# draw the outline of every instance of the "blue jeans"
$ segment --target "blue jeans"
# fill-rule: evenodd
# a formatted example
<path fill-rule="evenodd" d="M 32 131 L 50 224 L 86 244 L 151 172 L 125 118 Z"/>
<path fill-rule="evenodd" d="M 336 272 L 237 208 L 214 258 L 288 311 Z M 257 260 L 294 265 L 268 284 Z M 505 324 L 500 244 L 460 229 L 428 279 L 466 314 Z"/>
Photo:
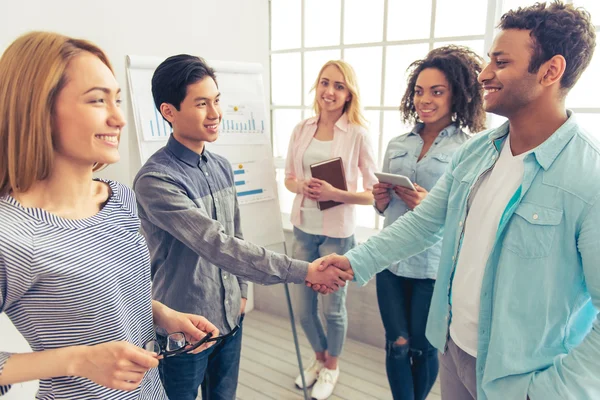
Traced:
<path fill-rule="evenodd" d="M 312 347 L 315 352 L 324 352 L 326 349 L 331 356 L 338 357 L 341 353 L 346 336 L 348 323 L 347 318 L 346 301 L 347 285 L 336 292 L 329 295 L 323 296 L 303 285 L 292 285 L 292 289 L 294 310 L 307 337 Z M 355 240 L 353 235 L 347 238 L 333 238 L 325 236 L 308 234 L 294 227 L 294 234 L 295 238 L 292 255 L 294 258 L 311 262 L 322 256 L 328 255 L 332 253 L 344 254 L 355 246 Z M 327 325 L 327 335 L 317 309 L 319 298 L 322 302 L 323 312 Z"/>
<path fill-rule="evenodd" d="M 376 275 L 376 281 L 377 295 L 380 312 L 386 333 L 386 371 L 394 400 L 424 400 L 435 382 L 438 372 L 438 359 L 437 350 L 430 344 L 425 335 L 427 321 L 435 280 L 429 279 L 416 279 L 397 276 L 388 270 L 384 270 Z M 405 346 L 394 343 L 401 337 L 407 340 Z"/>
<path fill-rule="evenodd" d="M 160 361 L 159 370 L 162 382 L 169 398 L 175 400 L 196 400 L 199 386 L 202 386 L 202 400 L 235 400 L 238 380 L 242 337 L 242 322 L 240 318 L 240 328 L 234 336 L 226 339 L 199 354 L 187 354 L 166 358 Z"/>

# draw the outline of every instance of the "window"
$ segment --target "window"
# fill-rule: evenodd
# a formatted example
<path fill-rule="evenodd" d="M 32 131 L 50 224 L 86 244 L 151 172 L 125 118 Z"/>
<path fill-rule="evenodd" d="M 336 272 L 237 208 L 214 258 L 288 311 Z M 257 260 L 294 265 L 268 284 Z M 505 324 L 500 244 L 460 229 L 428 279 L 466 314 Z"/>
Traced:
<path fill-rule="evenodd" d="M 413 61 L 426 55 L 429 50 L 451 43 L 465 45 L 484 57 L 491 45 L 496 25 L 503 13 L 510 9 L 534 4 L 536 0 L 418 0 L 410 3 L 410 13 L 405 0 L 271 0 L 271 112 L 274 153 L 277 160 L 277 176 L 282 213 L 289 213 L 294 195 L 285 189 L 283 168 L 290 136 L 295 125 L 303 119 L 313 115 L 312 106 L 314 93 L 310 91 L 320 68 L 327 60 L 340 58 L 349 62 L 357 72 L 365 116 L 369 122 L 370 138 L 380 168 L 384 151 L 390 139 L 411 129 L 401 123 L 398 107 L 406 84 L 406 69 Z M 600 71 L 599 48 L 592 63 L 568 97 L 567 106 L 578 114 L 578 119 L 590 132 L 600 124 L 600 103 L 590 88 L 595 86 L 592 82 L 592 71 Z M 381 228 L 381 222 L 370 207 L 357 207 L 359 226 L 374 229 Z M 600 2 L 596 0 L 567 0 L 590 11 L 598 32 L 600 30 Z M 505 118 L 489 115 L 488 125 L 494 127 L 504 122 Z M 456 23 L 467 18 L 469 23 Z"/>

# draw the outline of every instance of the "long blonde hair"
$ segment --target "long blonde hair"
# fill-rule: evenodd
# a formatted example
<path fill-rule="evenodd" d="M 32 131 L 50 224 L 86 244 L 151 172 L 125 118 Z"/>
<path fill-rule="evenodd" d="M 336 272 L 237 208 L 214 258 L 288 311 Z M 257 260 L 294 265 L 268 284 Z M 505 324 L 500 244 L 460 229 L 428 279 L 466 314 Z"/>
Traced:
<path fill-rule="evenodd" d="M 104 52 L 92 43 L 49 32 L 31 32 L 16 39 L 5 51 L 0 60 L 0 196 L 12 192 L 26 192 L 37 181 L 45 180 L 52 170 L 54 157 L 53 138 L 53 118 L 55 102 L 58 94 L 67 82 L 66 71 L 69 61 L 77 55 L 86 52 L 94 54 L 112 71 L 112 67 Z M 105 164 L 95 164 L 94 171 L 104 168 Z"/>
<path fill-rule="evenodd" d="M 342 60 L 330 60 L 323 65 L 311 90 L 315 90 L 319 83 L 323 71 L 330 65 L 336 66 L 343 76 L 351 95 L 350 99 L 344 106 L 343 112 L 347 114 L 350 123 L 366 127 L 366 120 L 363 115 L 361 106 L 356 74 L 350 64 Z M 320 115 L 321 110 L 316 97 L 316 95 L 313 104 L 313 109 L 316 115 Z"/>

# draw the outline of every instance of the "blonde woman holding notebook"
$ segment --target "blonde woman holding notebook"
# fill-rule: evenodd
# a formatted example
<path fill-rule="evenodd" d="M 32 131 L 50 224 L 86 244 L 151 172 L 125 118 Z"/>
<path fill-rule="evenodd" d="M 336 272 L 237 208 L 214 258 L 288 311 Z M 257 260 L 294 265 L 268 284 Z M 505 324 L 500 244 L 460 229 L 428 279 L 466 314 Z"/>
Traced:
<path fill-rule="evenodd" d="M 340 60 L 327 62 L 321 69 L 313 88 L 315 95 L 313 106 L 316 116 L 300 122 L 295 128 L 290 141 L 286 165 L 286 188 L 296 194 L 291 214 L 291 221 L 294 226 L 293 258 L 311 261 L 334 252 L 342 254 L 355 246 L 354 232 L 356 224 L 355 205 L 373 205 L 372 187 L 378 181 L 374 174 L 376 166 L 360 106 L 360 101 L 355 72 L 349 64 Z M 342 350 L 347 330 L 347 314 L 345 305 L 346 287 L 330 295 L 320 297 L 311 288 L 296 284 L 293 288 L 294 306 L 302 326 L 315 353 L 315 360 L 304 372 L 307 387 L 314 385 L 311 396 L 315 399 L 325 399 L 331 395 L 339 375 L 338 358 Z M 328 182 L 312 177 L 310 166 L 337 157 L 341 158 L 348 191 L 337 189 Z M 318 206 L 318 202 L 334 201 L 342 204 L 322 210 Z M 320 299 L 327 326 L 326 331 L 317 311 Z M 363 186 L 362 191 L 358 191 L 358 174 L 362 175 Z M 298 387 L 303 387 L 300 375 L 295 382 Z"/>

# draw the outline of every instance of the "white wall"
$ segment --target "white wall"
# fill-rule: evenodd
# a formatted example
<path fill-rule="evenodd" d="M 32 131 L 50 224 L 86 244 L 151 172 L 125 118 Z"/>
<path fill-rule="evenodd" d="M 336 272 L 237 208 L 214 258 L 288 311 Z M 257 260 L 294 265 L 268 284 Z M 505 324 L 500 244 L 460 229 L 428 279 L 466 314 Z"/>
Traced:
<path fill-rule="evenodd" d="M 129 54 L 158 56 L 165 57 L 181 53 L 188 53 L 215 60 L 258 62 L 264 66 L 265 94 L 269 95 L 269 29 L 268 0 L 173 0 L 169 1 L 145 0 L 107 0 L 101 1 L 79 0 L 26 0 L 21 2 L 2 0 L 2 11 L 0 15 L 0 52 L 20 35 L 32 30 L 49 30 L 80 38 L 91 40 L 105 50 L 114 66 L 118 81 L 128 98 L 125 57 Z M 120 148 L 122 160 L 104 171 L 101 175 L 130 185 L 140 165 L 133 128 L 133 118 L 129 102 L 126 98 L 123 107 L 129 123 L 125 128 Z"/>
<path fill-rule="evenodd" d="M 49 30 L 93 41 L 106 51 L 114 67 L 117 78 L 125 94 L 124 111 L 129 123 L 124 130 L 120 147 L 121 161 L 102 172 L 101 176 L 119 181 L 130 185 L 140 164 L 133 124 L 133 116 L 128 98 L 125 62 L 125 57 L 129 54 L 167 57 L 174 54 L 187 53 L 214 60 L 258 62 L 264 66 L 265 94 L 269 95 L 269 25 L 268 0 L 172 0 L 168 1 L 146 0 L 105 0 L 101 1 L 79 0 L 30 0 L 20 1 L 0 0 L 0 53 L 19 35 L 32 30 Z M 2 350 L 20 352 L 28 350 L 28 346 L 5 316 L 0 316 L 0 346 Z M 14 388 L 3 400 L 32 399 L 36 386 L 30 384 Z"/>

